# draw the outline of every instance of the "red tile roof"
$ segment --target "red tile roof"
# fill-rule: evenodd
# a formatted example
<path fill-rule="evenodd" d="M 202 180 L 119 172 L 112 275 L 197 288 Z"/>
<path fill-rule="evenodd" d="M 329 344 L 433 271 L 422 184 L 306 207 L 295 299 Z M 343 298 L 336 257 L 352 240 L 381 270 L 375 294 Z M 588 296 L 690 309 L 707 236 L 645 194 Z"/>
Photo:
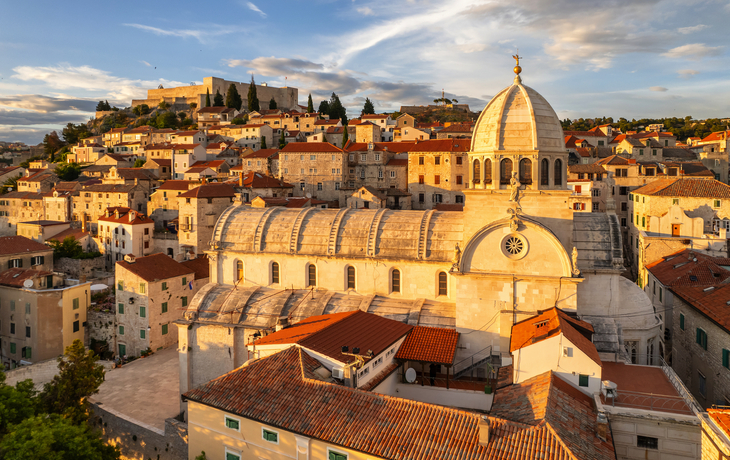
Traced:
<path fill-rule="evenodd" d="M 62 242 L 66 238 L 70 236 L 71 237 L 78 241 L 85 237 L 89 236 L 91 233 L 75 228 L 69 228 L 49 238 L 49 240 L 56 240 Z"/>
<path fill-rule="evenodd" d="M 730 186 L 722 183 L 716 180 L 700 179 L 660 179 L 652 182 L 633 191 L 632 193 L 642 195 L 674 197 L 686 197 L 709 198 L 730 198 Z"/>
<path fill-rule="evenodd" d="M 730 409 L 720 409 L 708 408 L 707 411 L 708 415 L 725 434 L 725 435 L 730 437 Z"/>
<path fill-rule="evenodd" d="M 415 326 L 408 335 L 396 354 L 395 358 L 405 360 L 442 364 L 450 367 L 453 363 L 459 336 L 457 330 L 434 327 Z"/>
<path fill-rule="evenodd" d="M 206 279 L 209 278 L 209 274 L 210 264 L 208 257 L 205 255 L 189 260 L 181 262 L 179 263 L 187 269 L 194 271 L 194 280 Z"/>
<path fill-rule="evenodd" d="M 675 295 L 683 300 L 726 331 L 730 332 L 730 308 L 727 303 L 730 298 L 730 284 L 720 284 L 708 287 L 704 286 L 693 286 L 679 285 L 670 288 Z"/>
<path fill-rule="evenodd" d="M 294 344 L 299 342 L 305 338 L 339 321 L 345 317 L 353 314 L 354 312 L 336 313 L 332 314 L 313 316 L 281 330 L 260 338 L 255 342 L 257 346 L 264 345 Z"/>
<path fill-rule="evenodd" d="M 193 275 L 196 271 L 191 267 L 181 264 L 165 254 L 159 253 L 141 257 L 137 257 L 133 263 L 122 261 L 116 263 L 116 267 L 125 269 L 139 277 L 147 281 L 152 282 L 162 280 L 188 275 Z"/>
<path fill-rule="evenodd" d="M 52 275 L 52 272 L 36 270 L 34 269 L 13 268 L 0 272 L 0 285 L 16 287 L 23 287 L 23 281 L 31 279 L 35 279 L 40 277 Z"/>
<path fill-rule="evenodd" d="M 107 212 L 111 214 L 110 216 L 104 216 L 97 218 L 98 222 L 115 223 L 130 225 L 135 225 L 154 224 L 153 220 L 148 217 L 144 214 L 125 207 L 111 207 L 107 208 Z M 119 217 L 116 217 L 116 211 L 119 210 Z"/>
<path fill-rule="evenodd" d="M 434 209 L 438 211 L 459 212 L 463 212 L 464 206 L 465 205 L 459 204 L 440 203 L 436 205 L 435 204 Z"/>
<path fill-rule="evenodd" d="M 280 153 L 342 153 L 341 149 L 327 142 L 297 142 L 287 144 L 284 148 L 280 150 Z"/>
<path fill-rule="evenodd" d="M 473 130 L 473 125 L 469 124 L 453 124 L 441 130 L 440 133 L 447 133 L 451 132 L 462 133 L 471 133 Z"/>
<path fill-rule="evenodd" d="M 179 195 L 178 196 L 182 198 L 210 198 L 231 197 L 235 197 L 235 191 L 232 186 L 224 183 L 207 183 Z"/>
<path fill-rule="evenodd" d="M 168 180 L 161 184 L 156 190 L 181 190 L 186 191 L 190 189 L 190 184 L 198 184 L 198 181 L 180 180 Z"/>
<path fill-rule="evenodd" d="M 730 265 L 730 259 L 712 257 L 701 252 L 686 249 L 666 256 L 646 266 L 655 278 L 664 286 L 707 286 L 723 282 L 730 277 L 730 271 L 721 267 Z"/>
<path fill-rule="evenodd" d="M 323 380 L 316 371 L 323 366 L 299 347 L 292 347 L 237 369 L 184 394 L 184 398 L 239 416 L 384 459 L 405 460 L 447 460 L 458 459 L 485 460 L 489 459 L 512 460 L 531 458 L 558 459 L 602 459 L 615 458 L 611 443 L 602 443 L 589 435 L 595 428 L 596 413 L 582 400 L 576 402 L 573 395 L 561 386 L 551 393 L 552 399 L 564 404 L 564 409 L 550 403 L 550 409 L 568 418 L 535 425 L 528 425 L 466 411 L 378 394 L 345 387 Z M 479 424 L 482 419 L 489 423 L 489 442 L 486 446 L 479 444 Z M 557 434 L 571 423 L 574 433 L 567 432 L 564 439 Z"/>
<path fill-rule="evenodd" d="M 245 156 L 244 158 L 268 158 L 276 155 L 279 151 L 279 149 L 275 149 L 271 148 L 273 149 L 261 149 L 257 151 L 252 152 Z"/>
<path fill-rule="evenodd" d="M 624 157 L 617 155 L 612 155 L 602 159 L 596 162 L 597 164 L 606 165 L 631 165 L 636 164 L 636 159 L 628 159 Z"/>
<path fill-rule="evenodd" d="M 595 346 L 591 341 L 593 328 L 590 324 L 570 317 L 559 308 L 555 307 L 542 313 L 519 322 L 513 325 L 510 342 L 510 352 L 511 352 L 561 334 L 591 359 L 600 365 L 601 361 Z"/>
<path fill-rule="evenodd" d="M 250 188 L 293 188 L 293 185 L 267 175 L 252 171 L 249 171 L 243 178 L 243 187 Z"/>
<path fill-rule="evenodd" d="M 42 251 L 47 251 L 52 250 L 44 244 L 39 243 L 23 236 L 7 236 L 5 237 L 0 237 L 0 255 L 9 255 L 30 253 Z"/>

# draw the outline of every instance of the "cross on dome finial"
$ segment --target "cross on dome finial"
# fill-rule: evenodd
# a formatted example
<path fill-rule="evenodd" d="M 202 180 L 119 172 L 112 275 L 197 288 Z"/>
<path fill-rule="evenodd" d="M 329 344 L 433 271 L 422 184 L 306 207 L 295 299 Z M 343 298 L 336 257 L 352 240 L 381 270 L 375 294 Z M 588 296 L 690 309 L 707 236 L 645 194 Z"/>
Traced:
<path fill-rule="evenodd" d="M 515 60 L 516 61 L 516 65 L 513 70 L 514 71 L 516 75 L 514 81 L 515 84 L 519 84 L 521 83 L 521 79 L 519 75 L 521 73 L 522 69 L 519 63 L 520 58 L 521 58 L 518 53 L 512 56 Z"/>

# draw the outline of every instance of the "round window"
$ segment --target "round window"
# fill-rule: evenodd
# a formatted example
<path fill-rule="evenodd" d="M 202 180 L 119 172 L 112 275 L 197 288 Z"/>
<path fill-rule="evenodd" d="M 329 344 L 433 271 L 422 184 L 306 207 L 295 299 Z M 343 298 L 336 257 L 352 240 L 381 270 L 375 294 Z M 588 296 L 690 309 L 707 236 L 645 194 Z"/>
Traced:
<path fill-rule="evenodd" d="M 515 233 L 511 233 L 504 237 L 501 244 L 502 251 L 505 256 L 512 259 L 521 259 L 526 255 L 528 247 L 526 239 L 519 234 Z"/>

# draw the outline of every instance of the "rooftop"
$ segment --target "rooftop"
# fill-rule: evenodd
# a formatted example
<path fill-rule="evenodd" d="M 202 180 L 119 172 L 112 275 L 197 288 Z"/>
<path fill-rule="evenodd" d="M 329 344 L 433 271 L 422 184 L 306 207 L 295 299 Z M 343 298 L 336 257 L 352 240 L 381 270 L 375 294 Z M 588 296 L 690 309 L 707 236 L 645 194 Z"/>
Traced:
<path fill-rule="evenodd" d="M 0 256 L 7 255 L 20 254 L 43 251 L 49 251 L 52 249 L 47 246 L 30 239 L 23 236 L 7 236 L 5 237 L 0 237 Z"/>
<path fill-rule="evenodd" d="M 116 261 L 117 267 L 125 269 L 143 279 L 149 282 L 168 279 L 195 273 L 195 270 L 191 267 L 178 262 L 163 253 L 159 253 L 141 257 L 137 257 L 133 263 L 125 261 Z"/>
<path fill-rule="evenodd" d="M 15 287 L 23 287 L 24 280 L 30 280 L 51 275 L 54 273 L 47 271 L 36 270 L 30 268 L 26 269 L 20 268 L 10 268 L 0 273 L 0 285 Z"/>
<path fill-rule="evenodd" d="M 700 179 L 658 179 L 633 191 L 634 194 L 654 196 L 677 197 L 716 198 L 730 198 L 730 186 L 716 180 Z"/>
<path fill-rule="evenodd" d="M 179 263 L 187 269 L 194 271 L 195 280 L 205 279 L 209 278 L 209 274 L 210 264 L 208 257 L 205 255 L 193 259 L 181 262 Z"/>
<path fill-rule="evenodd" d="M 405 360 L 441 364 L 448 366 L 453 365 L 457 345 L 459 337 L 459 333 L 455 329 L 415 326 L 408 335 L 396 354 L 395 358 Z"/>
<path fill-rule="evenodd" d="M 723 267 L 730 266 L 730 258 L 718 258 L 710 256 L 700 251 L 694 251 L 686 249 L 666 256 L 652 263 L 647 265 L 647 269 L 665 286 L 706 286 L 721 283 L 730 278 L 730 271 Z"/>
<path fill-rule="evenodd" d="M 148 217 L 143 213 L 123 207 L 111 207 L 106 209 L 106 215 L 98 218 L 98 222 L 113 223 L 132 225 L 154 224 L 153 220 Z"/>
<path fill-rule="evenodd" d="M 220 183 L 206 183 L 179 195 L 178 196 L 182 198 L 210 198 L 233 197 L 235 196 L 235 191 L 231 185 Z"/>

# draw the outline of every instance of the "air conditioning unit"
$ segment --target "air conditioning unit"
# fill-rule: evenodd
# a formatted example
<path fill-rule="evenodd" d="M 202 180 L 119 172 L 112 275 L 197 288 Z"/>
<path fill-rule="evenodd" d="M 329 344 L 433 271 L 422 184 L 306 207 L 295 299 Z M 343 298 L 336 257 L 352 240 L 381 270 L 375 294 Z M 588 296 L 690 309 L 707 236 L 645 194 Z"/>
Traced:
<path fill-rule="evenodd" d="M 333 367 L 332 372 L 332 376 L 333 378 L 343 380 L 344 378 L 344 369 L 342 368 L 337 367 Z"/>

